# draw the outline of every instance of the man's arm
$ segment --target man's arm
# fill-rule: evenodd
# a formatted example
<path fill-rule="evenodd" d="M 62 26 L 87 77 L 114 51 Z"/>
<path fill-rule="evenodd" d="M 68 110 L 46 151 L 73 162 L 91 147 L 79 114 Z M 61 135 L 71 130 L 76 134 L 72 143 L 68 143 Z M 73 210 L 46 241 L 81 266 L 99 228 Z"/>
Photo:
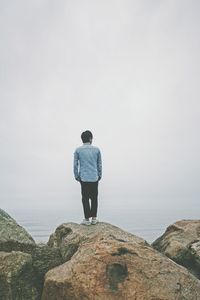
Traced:
<path fill-rule="evenodd" d="M 98 175 L 99 181 L 101 179 L 102 175 L 102 161 L 100 149 L 99 151 L 97 161 L 97 165 Z"/>
<path fill-rule="evenodd" d="M 75 149 L 74 156 L 74 162 L 73 166 L 74 174 L 75 179 L 78 181 L 80 180 L 78 166 L 79 168 L 79 159 L 77 151 Z"/>

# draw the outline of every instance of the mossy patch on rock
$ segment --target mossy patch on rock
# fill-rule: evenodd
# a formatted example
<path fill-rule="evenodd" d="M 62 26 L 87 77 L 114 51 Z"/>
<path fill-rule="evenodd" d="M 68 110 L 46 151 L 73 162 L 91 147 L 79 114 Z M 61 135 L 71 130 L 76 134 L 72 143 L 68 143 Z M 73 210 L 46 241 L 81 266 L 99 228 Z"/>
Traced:
<path fill-rule="evenodd" d="M 106 267 L 106 273 L 109 283 L 110 287 L 114 292 L 118 290 L 118 283 L 123 282 L 128 275 L 127 265 L 126 264 L 124 265 L 118 263 L 114 263 L 112 264 L 108 264 Z"/>
<path fill-rule="evenodd" d="M 35 273 L 40 290 L 42 293 L 42 290 L 44 279 L 45 274 L 51 269 L 63 263 L 62 256 L 61 256 L 59 248 L 53 248 L 48 246 L 48 245 L 40 243 L 36 246 L 32 252 L 32 261 L 33 269 Z"/>
<path fill-rule="evenodd" d="M 34 273 L 32 266 L 32 259 L 31 255 L 26 253 L 12 251 L 14 252 L 7 253 L 9 252 L 0 252 L 0 299 L 5 300 L 39 300 L 40 298 L 39 292 L 37 286 L 37 280 Z"/>

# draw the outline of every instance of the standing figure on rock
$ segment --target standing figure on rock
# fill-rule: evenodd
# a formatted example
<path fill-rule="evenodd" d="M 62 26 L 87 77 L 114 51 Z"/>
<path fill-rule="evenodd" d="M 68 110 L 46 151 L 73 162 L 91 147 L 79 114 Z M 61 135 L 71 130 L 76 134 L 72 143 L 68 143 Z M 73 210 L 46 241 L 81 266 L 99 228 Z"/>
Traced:
<path fill-rule="evenodd" d="M 99 148 L 92 145 L 93 136 L 90 130 L 86 130 L 81 134 L 81 138 L 83 143 L 83 145 L 77 148 L 74 153 L 74 175 L 76 180 L 80 182 L 81 186 L 82 201 L 84 214 L 84 218 L 81 224 L 86 225 L 96 224 L 98 221 L 97 217 L 98 199 L 98 184 L 102 176 L 102 166 L 101 153 Z M 91 199 L 91 206 L 89 200 L 89 199 Z M 92 218 L 90 223 L 89 218 Z"/>

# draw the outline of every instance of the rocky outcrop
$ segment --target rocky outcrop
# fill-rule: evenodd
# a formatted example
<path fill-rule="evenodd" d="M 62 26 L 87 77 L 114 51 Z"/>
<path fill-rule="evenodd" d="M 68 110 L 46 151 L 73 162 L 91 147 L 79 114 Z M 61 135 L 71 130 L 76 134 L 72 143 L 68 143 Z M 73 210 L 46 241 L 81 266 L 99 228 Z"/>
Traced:
<path fill-rule="evenodd" d="M 27 231 L 21 226 L 11 217 L 4 211 L 0 208 L 0 251 L 20 251 L 28 253 L 32 253 L 31 252 L 36 245 L 35 241 L 33 239 Z"/>
<path fill-rule="evenodd" d="M 188 300 L 200 299 L 200 282 L 183 267 L 178 265 L 167 257 L 155 250 L 144 240 L 107 223 L 100 223 L 94 226 L 85 227 L 74 223 L 66 223 L 59 227 L 51 237 L 48 244 L 52 247 L 60 247 L 62 256 L 69 261 L 47 272 L 44 285 L 42 300 L 92 299 L 105 300 L 114 299 L 157 300 L 187 299 Z"/>
<path fill-rule="evenodd" d="M 24 300 L 35 300 L 40 298 L 37 287 L 36 279 L 34 275 L 32 264 L 32 259 L 30 254 L 19 252 L 2 252 L 1 250 L 0 255 L 0 299 L 5 300 L 21 299 Z"/>
<path fill-rule="evenodd" d="M 171 260 L 167 256 L 186 266 L 193 266 L 192 271 L 198 278 L 200 245 L 199 236 L 199 221 L 180 221 L 170 226 L 164 235 L 153 243 L 153 247 L 144 240 L 117 227 L 107 223 L 101 222 L 93 226 L 85 226 L 74 223 L 67 223 L 60 225 L 50 237 L 47 244 L 36 244 L 30 234 L 5 212 L 0 209 L 0 300 L 75 300 L 84 299 L 101 300 L 123 299 L 146 300 L 200 300 L 200 281 L 195 277 L 184 267 Z"/>
<path fill-rule="evenodd" d="M 47 271 L 63 263 L 59 248 L 54 247 L 54 248 L 44 244 L 36 244 L 32 237 L 28 234 L 29 233 L 4 211 L 0 209 L 0 300 L 36 300 L 41 299 L 41 296 L 43 285 L 44 276 Z"/>
<path fill-rule="evenodd" d="M 157 239 L 152 243 L 153 248 L 161 252 L 179 264 L 185 267 L 198 278 L 200 279 L 200 220 L 182 220 L 176 222 L 168 227 L 163 235 Z"/>

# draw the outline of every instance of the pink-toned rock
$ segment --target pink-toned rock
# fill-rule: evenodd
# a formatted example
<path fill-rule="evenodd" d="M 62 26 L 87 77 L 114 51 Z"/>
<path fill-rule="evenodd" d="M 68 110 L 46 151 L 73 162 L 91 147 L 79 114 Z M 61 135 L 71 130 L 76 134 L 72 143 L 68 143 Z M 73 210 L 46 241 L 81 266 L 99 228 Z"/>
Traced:
<path fill-rule="evenodd" d="M 124 231 L 117 227 L 108 223 L 102 222 L 96 225 L 87 226 L 76 224 L 78 223 L 71 222 L 65 223 L 56 228 L 56 232 L 51 235 L 47 244 L 51 247 L 59 248 L 61 252 L 64 261 L 66 261 L 70 259 L 82 244 L 89 240 L 91 240 L 97 236 L 101 235 L 104 237 L 106 236 L 111 239 L 114 234 L 118 239 L 123 241 L 124 239 L 129 240 L 140 243 L 147 243 L 141 238 L 133 235 L 129 233 Z M 134 241 L 133 239 L 134 236 Z"/>
<path fill-rule="evenodd" d="M 200 220 L 182 220 L 176 222 L 168 227 L 162 236 L 155 240 L 152 244 L 153 247 L 178 263 L 184 266 L 192 273 L 198 278 L 200 278 Z"/>
<path fill-rule="evenodd" d="M 82 299 L 95 300 L 129 299 L 140 300 L 200 300 L 200 282 L 183 267 L 178 265 L 170 259 L 152 248 L 147 242 L 136 236 L 126 232 L 115 226 L 105 223 L 100 223 L 94 226 L 84 226 L 72 223 L 62 225 L 50 239 L 49 244 L 62 247 L 63 255 L 65 254 L 64 249 L 68 244 L 72 243 L 76 244 L 76 249 L 67 262 L 47 272 L 44 285 L 42 300 L 78 300 Z"/>

